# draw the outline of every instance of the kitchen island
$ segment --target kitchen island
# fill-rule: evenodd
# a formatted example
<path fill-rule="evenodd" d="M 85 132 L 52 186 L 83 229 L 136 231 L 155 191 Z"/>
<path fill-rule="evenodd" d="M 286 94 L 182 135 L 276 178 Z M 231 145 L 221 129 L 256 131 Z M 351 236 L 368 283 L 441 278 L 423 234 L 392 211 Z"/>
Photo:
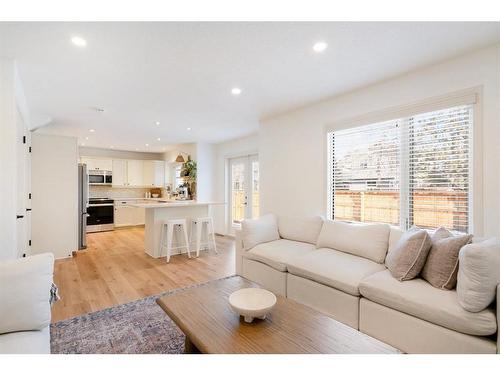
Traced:
<path fill-rule="evenodd" d="M 188 230 L 188 234 L 189 232 L 192 218 L 204 217 L 211 216 L 210 211 L 211 206 L 225 203 L 209 202 L 185 201 L 161 200 L 163 201 L 155 201 L 136 203 L 131 203 L 130 206 L 137 207 L 145 209 L 145 252 L 152 257 L 157 258 L 167 255 L 161 253 L 160 244 L 160 239 L 163 222 L 169 219 L 173 219 L 186 218 Z M 174 246 L 184 243 L 178 234 L 174 231 Z M 180 254 L 179 249 L 174 249 L 171 255 Z M 182 252 L 186 252 L 183 248 Z"/>

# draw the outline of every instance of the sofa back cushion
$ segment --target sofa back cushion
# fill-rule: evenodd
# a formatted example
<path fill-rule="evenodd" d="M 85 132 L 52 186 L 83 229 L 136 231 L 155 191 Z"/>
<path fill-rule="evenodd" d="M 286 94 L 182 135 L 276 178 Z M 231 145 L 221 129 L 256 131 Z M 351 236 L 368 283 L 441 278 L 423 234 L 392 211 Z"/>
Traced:
<path fill-rule="evenodd" d="M 254 247 L 259 244 L 280 239 L 278 228 L 277 219 L 274 214 L 267 214 L 255 219 L 246 219 L 241 222 L 241 231 L 243 247 L 246 251 Z"/>
<path fill-rule="evenodd" d="M 50 302 L 50 291 L 53 279 L 53 273 L 54 257 L 50 252 L 29 257 L 1 262 L 0 264 L 0 334 L 4 333 L 20 331 L 41 330 L 49 326 L 51 319 Z"/>
<path fill-rule="evenodd" d="M 317 248 L 330 248 L 355 255 L 372 260 L 378 263 L 384 263 L 388 247 L 390 228 L 389 224 L 378 224 L 356 223 L 327 220 L 323 224 L 317 243 Z"/>
<path fill-rule="evenodd" d="M 316 244 L 320 232 L 323 224 L 323 218 L 319 216 L 307 218 L 302 218 L 284 217 L 280 216 L 278 220 L 278 227 L 280 236 L 285 239 L 307 243 Z"/>
<path fill-rule="evenodd" d="M 390 232 L 389 239 L 388 252 L 390 252 L 394 249 L 405 232 L 398 227 L 394 226 L 390 226 Z"/>
<path fill-rule="evenodd" d="M 500 238 L 492 238 L 482 242 L 469 244 L 462 247 L 459 253 L 459 263 L 457 283 L 457 288 L 458 300 L 461 306 L 466 310 L 472 312 L 477 312 L 481 311 L 487 307 L 494 301 L 496 293 L 497 287 L 500 283 Z"/>

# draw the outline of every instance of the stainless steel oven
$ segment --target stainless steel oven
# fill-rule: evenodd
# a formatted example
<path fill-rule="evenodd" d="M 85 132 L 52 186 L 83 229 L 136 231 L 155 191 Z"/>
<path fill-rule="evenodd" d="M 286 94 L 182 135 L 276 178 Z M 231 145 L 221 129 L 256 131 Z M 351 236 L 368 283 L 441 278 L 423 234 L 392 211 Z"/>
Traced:
<path fill-rule="evenodd" d="M 112 199 L 104 198 L 89 198 L 89 204 L 87 210 L 87 233 L 114 230 L 114 202 Z"/>
<path fill-rule="evenodd" d="M 112 173 L 111 171 L 99 170 L 90 170 L 89 173 L 89 184 L 92 185 L 112 185 Z"/>

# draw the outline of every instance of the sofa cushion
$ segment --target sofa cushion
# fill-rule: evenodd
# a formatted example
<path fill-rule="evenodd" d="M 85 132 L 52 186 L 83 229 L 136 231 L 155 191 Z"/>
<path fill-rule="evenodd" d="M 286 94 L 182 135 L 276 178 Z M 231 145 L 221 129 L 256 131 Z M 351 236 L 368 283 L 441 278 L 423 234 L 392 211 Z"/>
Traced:
<path fill-rule="evenodd" d="M 364 258 L 353 255 L 332 249 L 323 248 L 291 259 L 288 264 L 288 272 L 297 276 L 303 277 L 337 289 L 355 296 L 359 296 L 359 285 L 362 279 L 370 275 L 385 269 L 383 265 Z"/>
<path fill-rule="evenodd" d="M 432 246 L 430 250 L 425 264 L 422 270 L 421 277 L 435 287 L 443 289 L 452 289 L 456 288 L 458 268 L 458 257 L 460 249 L 472 240 L 472 235 L 459 235 L 455 236 L 449 231 L 442 227 L 437 230 L 432 236 Z"/>
<path fill-rule="evenodd" d="M 48 326 L 41 330 L 16 332 L 0 334 L 0 354 L 50 354 L 50 329 Z"/>
<path fill-rule="evenodd" d="M 482 310 L 489 306 L 495 299 L 497 285 L 500 284 L 500 238 L 492 238 L 482 242 L 469 244 L 463 247 L 459 253 L 459 266 L 457 282 L 457 290 L 459 302 L 464 309 L 473 312 L 477 312 Z"/>
<path fill-rule="evenodd" d="M 316 243 L 323 224 L 323 218 L 319 216 L 307 218 L 301 218 L 283 217 L 279 216 L 278 223 L 279 233 L 282 238 L 292 240 L 314 244 Z"/>
<path fill-rule="evenodd" d="M 50 291 L 53 279 L 53 275 L 54 257 L 52 253 L 45 253 L 24 258 L 0 262 L 0 333 L 5 333 L 19 331 L 40 330 L 46 327 L 50 324 L 51 314 L 49 301 L 50 297 Z"/>
<path fill-rule="evenodd" d="M 315 250 L 315 246 L 311 244 L 283 239 L 264 243 L 258 245 L 246 252 L 243 256 L 248 259 L 257 261 L 265 264 L 279 271 L 283 272 L 287 272 L 287 265 L 290 260 L 295 257 L 306 254 Z"/>
<path fill-rule="evenodd" d="M 481 336 L 493 335 L 497 330 L 496 315 L 492 309 L 486 309 L 477 313 L 467 311 L 461 307 L 458 301 L 458 296 L 455 290 L 444 290 L 435 288 L 424 280 L 417 279 L 401 282 L 392 277 L 390 272 L 386 270 L 369 276 L 362 281 L 359 288 L 362 295 L 372 301 L 427 321 L 462 333 Z"/>
<path fill-rule="evenodd" d="M 388 249 L 388 253 L 392 251 L 396 246 L 400 239 L 403 235 L 405 232 L 398 227 L 394 226 L 390 226 L 390 231 Z"/>
<path fill-rule="evenodd" d="M 378 224 L 356 223 L 327 220 L 323 225 L 317 243 L 317 248 L 330 248 L 355 255 L 372 260 L 378 263 L 384 263 L 388 247 L 390 226 L 386 224 Z"/>
<path fill-rule="evenodd" d="M 275 215 L 271 214 L 266 214 L 257 219 L 246 219 L 241 222 L 241 236 L 244 249 L 248 250 L 259 244 L 280 239 L 278 230 L 277 219 Z"/>
<path fill-rule="evenodd" d="M 429 251 L 432 245 L 431 239 L 428 233 L 424 230 L 414 227 L 406 232 L 400 239 L 394 249 L 389 252 L 386 258 L 385 263 L 391 274 L 395 278 L 400 281 L 410 280 L 416 278 L 424 266 Z"/>

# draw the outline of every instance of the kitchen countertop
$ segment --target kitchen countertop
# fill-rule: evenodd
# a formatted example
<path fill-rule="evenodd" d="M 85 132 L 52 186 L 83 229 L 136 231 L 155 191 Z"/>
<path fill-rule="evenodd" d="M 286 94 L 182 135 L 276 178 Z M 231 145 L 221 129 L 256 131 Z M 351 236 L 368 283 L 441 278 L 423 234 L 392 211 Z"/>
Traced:
<path fill-rule="evenodd" d="M 193 206 L 214 205 L 218 205 L 225 204 L 222 202 L 208 202 L 186 201 L 182 201 L 170 200 L 165 203 L 153 203 L 155 202 L 147 203 L 131 203 L 130 206 L 142 208 L 161 208 L 178 207 Z"/>

